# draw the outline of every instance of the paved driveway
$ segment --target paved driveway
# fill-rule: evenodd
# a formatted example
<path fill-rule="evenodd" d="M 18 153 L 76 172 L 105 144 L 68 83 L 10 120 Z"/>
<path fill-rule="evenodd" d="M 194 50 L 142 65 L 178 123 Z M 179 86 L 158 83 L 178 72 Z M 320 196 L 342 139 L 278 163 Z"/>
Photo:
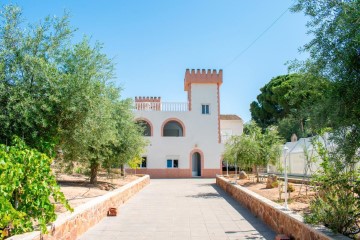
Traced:
<path fill-rule="evenodd" d="M 151 180 L 151 183 L 118 209 L 118 216 L 105 218 L 78 239 L 85 240 L 114 239 L 152 239 L 156 240 L 167 239 L 191 240 L 200 239 L 275 239 L 275 233 L 243 207 L 232 199 L 215 184 L 215 179 L 198 179 L 175 179 Z"/>

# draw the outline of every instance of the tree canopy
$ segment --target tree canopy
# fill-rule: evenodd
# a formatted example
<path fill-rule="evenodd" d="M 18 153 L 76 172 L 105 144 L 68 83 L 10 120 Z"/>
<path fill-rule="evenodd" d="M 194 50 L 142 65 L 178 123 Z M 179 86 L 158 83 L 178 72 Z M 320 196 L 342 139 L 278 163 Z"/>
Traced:
<path fill-rule="evenodd" d="M 42 151 L 45 142 L 56 147 L 45 149 L 52 152 L 59 151 L 63 152 L 63 159 L 66 163 L 81 162 L 81 166 L 91 168 L 91 182 L 96 182 L 96 173 L 99 167 L 103 163 L 116 160 L 120 164 L 124 164 L 138 155 L 146 144 L 133 120 L 130 100 L 121 100 L 121 89 L 114 86 L 112 82 L 114 75 L 114 65 L 111 59 L 102 52 L 102 45 L 98 43 L 92 44 L 86 35 L 79 43 L 73 43 L 74 30 L 70 25 L 68 14 L 60 18 L 48 17 L 39 23 L 25 25 L 21 9 L 16 6 L 10 5 L 4 7 L 1 16 L 2 22 L 0 26 L 0 55 L 3 60 L 0 64 L 0 142 L 5 144 L 10 143 L 13 136 L 20 136 L 29 146 L 37 148 Z"/>
<path fill-rule="evenodd" d="M 251 102 L 250 109 L 252 118 L 258 125 L 264 129 L 272 125 L 278 126 L 280 135 L 286 139 L 290 139 L 291 135 L 294 133 L 301 137 L 307 135 L 309 130 L 305 127 L 308 116 L 307 112 L 311 105 L 323 98 L 323 96 L 328 87 L 328 81 L 322 78 L 315 78 L 308 74 L 290 74 L 278 76 L 270 80 L 270 82 L 260 89 L 261 93 L 257 97 L 257 101 Z"/>
<path fill-rule="evenodd" d="M 322 103 L 324 112 L 330 105 L 332 111 L 328 112 L 327 117 L 318 119 L 324 123 L 329 122 L 334 127 L 349 126 L 355 123 L 359 126 L 360 118 L 360 97 L 358 93 L 360 92 L 360 31 L 359 25 L 360 13 L 360 5 L 359 1 L 353 0 L 342 1 L 338 0 L 334 1 L 324 0 L 317 1 L 299 0 L 292 10 L 296 12 L 304 12 L 310 19 L 307 24 L 308 28 L 308 32 L 315 37 L 301 49 L 310 54 L 310 58 L 304 62 L 294 62 L 292 67 L 296 70 L 331 80 L 332 85 L 328 93 L 326 101 Z"/>
<path fill-rule="evenodd" d="M 309 34 L 313 36 L 312 40 L 303 47 L 302 51 L 308 52 L 310 56 L 305 62 L 294 61 L 290 68 L 302 74 L 309 74 L 319 78 L 325 78 L 330 80 L 330 86 L 323 99 L 312 106 L 309 124 L 320 133 L 324 131 L 331 132 L 331 139 L 336 145 L 336 150 L 330 150 L 323 146 L 318 146 L 318 153 L 323 162 L 315 178 L 320 189 L 319 193 L 310 206 L 311 212 L 307 219 L 314 223 L 324 223 L 334 230 L 357 239 L 360 233 L 359 222 L 359 210 L 360 202 L 359 193 L 360 185 L 359 174 L 360 122 L 360 27 L 360 0 L 321 0 L 317 1 L 307 0 L 298 0 L 292 9 L 295 12 L 302 12 L 310 18 L 307 24 Z M 322 193 L 326 192 L 325 197 Z"/>
<path fill-rule="evenodd" d="M 66 12 L 62 18 L 47 17 L 37 24 L 27 23 L 22 17 L 22 9 L 13 5 L 3 6 L 0 16 L 0 85 L 0 156 L 0 219 L 0 229 L 11 226 L 15 228 L 16 233 L 32 229 L 33 219 L 38 221 L 42 231 L 46 231 L 46 224 L 55 219 L 54 207 L 50 200 L 50 195 L 70 209 L 53 176 L 50 166 L 53 160 L 73 166 L 75 162 L 82 168 L 90 170 L 90 183 L 96 183 L 97 173 L 100 167 L 108 168 L 117 167 L 141 156 L 146 143 L 141 134 L 141 129 L 135 123 L 132 111 L 132 101 L 128 99 L 121 99 L 121 89 L 115 86 L 112 81 L 114 74 L 114 63 L 102 50 L 102 45 L 98 43 L 92 44 L 89 38 L 85 36 L 81 41 L 75 42 L 73 38 L 74 30 L 70 25 L 69 18 Z"/>

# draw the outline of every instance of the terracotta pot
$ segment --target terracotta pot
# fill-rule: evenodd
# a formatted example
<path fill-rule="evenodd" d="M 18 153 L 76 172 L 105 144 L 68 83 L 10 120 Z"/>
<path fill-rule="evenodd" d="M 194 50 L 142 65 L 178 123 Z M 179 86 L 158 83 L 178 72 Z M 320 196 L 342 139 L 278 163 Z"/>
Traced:
<path fill-rule="evenodd" d="M 117 209 L 115 208 L 109 208 L 107 215 L 108 216 L 117 216 Z"/>

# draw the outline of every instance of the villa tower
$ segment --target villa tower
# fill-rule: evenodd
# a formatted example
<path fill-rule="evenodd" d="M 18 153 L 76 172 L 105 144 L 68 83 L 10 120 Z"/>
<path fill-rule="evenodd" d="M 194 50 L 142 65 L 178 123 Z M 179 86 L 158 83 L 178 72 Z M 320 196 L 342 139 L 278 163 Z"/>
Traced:
<path fill-rule="evenodd" d="M 148 138 L 150 143 L 143 156 L 143 162 L 140 167 L 136 172 L 149 174 L 153 178 L 176 178 L 199 177 L 215 177 L 216 174 L 221 174 L 223 145 L 222 138 L 222 115 L 220 115 L 220 87 L 223 81 L 223 77 L 222 70 L 191 70 L 187 69 L 185 74 L 184 85 L 184 89 L 188 95 L 188 101 L 184 103 L 174 103 L 162 102 L 160 97 L 135 97 L 135 111 L 136 121 L 145 127 L 144 135 Z M 234 115 L 225 115 L 228 116 L 234 116 L 230 119 L 235 123 L 230 124 L 226 124 L 226 135 L 242 134 L 242 119 Z M 134 171 L 129 168 L 128 171 Z"/>

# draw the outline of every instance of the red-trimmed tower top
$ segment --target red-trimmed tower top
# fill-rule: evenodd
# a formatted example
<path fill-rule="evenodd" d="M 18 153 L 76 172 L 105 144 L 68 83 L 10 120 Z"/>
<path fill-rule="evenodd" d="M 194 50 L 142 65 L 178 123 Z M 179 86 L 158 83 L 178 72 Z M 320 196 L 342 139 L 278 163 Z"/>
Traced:
<path fill-rule="evenodd" d="M 184 82 L 184 90 L 187 91 L 190 89 L 190 85 L 193 83 L 200 84 L 216 84 L 221 85 L 223 81 L 223 73 L 221 69 L 220 69 L 218 73 L 217 70 L 213 69 L 214 70 L 209 69 L 206 71 L 205 69 L 199 70 L 201 69 L 194 70 L 196 69 L 190 69 L 192 70 L 186 69 L 185 77 Z"/>
<path fill-rule="evenodd" d="M 189 111 L 195 111 L 202 115 L 202 107 L 207 106 L 210 110 L 211 114 L 211 118 L 207 118 L 209 121 L 212 117 L 213 120 L 217 120 L 218 140 L 219 144 L 221 142 L 220 127 L 220 87 L 223 82 L 223 71 L 220 69 L 217 73 L 217 70 L 193 69 L 192 70 L 186 69 L 184 81 L 184 90 L 187 91 L 189 108 Z"/>

